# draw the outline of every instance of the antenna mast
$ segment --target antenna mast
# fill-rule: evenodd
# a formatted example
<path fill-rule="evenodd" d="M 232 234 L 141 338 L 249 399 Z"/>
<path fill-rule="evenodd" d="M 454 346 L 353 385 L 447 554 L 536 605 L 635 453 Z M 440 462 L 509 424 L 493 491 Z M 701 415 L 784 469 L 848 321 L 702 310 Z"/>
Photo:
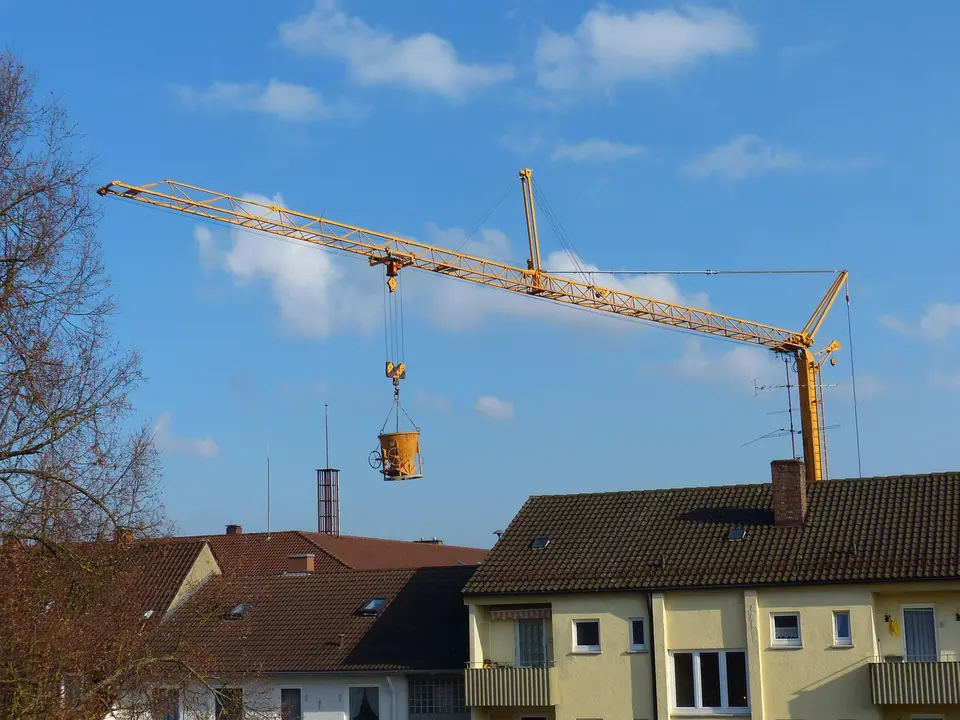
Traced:
<path fill-rule="evenodd" d="M 339 470 L 330 467 L 328 405 L 324 404 L 324 416 L 325 426 L 324 430 L 326 467 L 317 471 L 317 508 L 318 532 L 337 537 L 340 533 L 339 498 Z"/>
<path fill-rule="evenodd" d="M 267 484 L 267 538 L 270 539 L 270 497 L 271 493 L 270 478 L 270 455 L 269 442 L 267 445 L 266 462 Z"/>

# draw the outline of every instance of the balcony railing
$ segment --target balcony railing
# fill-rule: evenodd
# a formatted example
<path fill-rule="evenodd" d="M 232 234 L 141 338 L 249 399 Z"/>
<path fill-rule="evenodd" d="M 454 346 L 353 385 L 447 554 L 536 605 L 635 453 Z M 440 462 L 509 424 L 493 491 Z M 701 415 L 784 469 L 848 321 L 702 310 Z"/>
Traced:
<path fill-rule="evenodd" d="M 468 665 L 465 677 L 466 705 L 470 707 L 547 707 L 556 704 L 556 690 L 555 669 L 552 662 L 542 667 L 519 667 L 501 663 Z"/>
<path fill-rule="evenodd" d="M 931 662 L 871 662 L 870 667 L 872 697 L 875 705 L 951 705 L 960 704 L 960 662 L 955 661 Z"/>

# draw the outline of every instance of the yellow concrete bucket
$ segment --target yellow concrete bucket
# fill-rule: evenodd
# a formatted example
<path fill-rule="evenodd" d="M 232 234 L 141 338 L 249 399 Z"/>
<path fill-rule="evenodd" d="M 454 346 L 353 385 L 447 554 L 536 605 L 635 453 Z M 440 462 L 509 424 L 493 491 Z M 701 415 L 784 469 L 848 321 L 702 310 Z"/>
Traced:
<path fill-rule="evenodd" d="M 383 475 L 385 480 L 392 481 L 415 479 L 423 477 L 420 467 L 422 463 L 419 445 L 419 431 L 406 431 L 402 432 L 383 433 L 378 436 L 382 463 L 380 471 Z"/>

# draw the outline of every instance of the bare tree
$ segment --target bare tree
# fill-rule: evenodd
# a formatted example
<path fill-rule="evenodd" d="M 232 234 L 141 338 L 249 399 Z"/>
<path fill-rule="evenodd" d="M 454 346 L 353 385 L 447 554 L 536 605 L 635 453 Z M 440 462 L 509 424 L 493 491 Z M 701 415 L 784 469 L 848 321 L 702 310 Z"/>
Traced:
<path fill-rule="evenodd" d="M 141 379 L 139 356 L 134 352 L 121 352 L 111 340 L 108 320 L 114 306 L 96 237 L 98 215 L 93 188 L 88 181 L 89 163 L 75 155 L 76 137 L 65 112 L 52 100 L 42 102 L 36 97 L 34 80 L 10 53 L 0 55 L 0 344 L 0 531 L 47 544 L 107 538 L 118 525 L 146 532 L 157 527 L 161 516 L 156 494 L 157 462 L 148 428 L 127 435 L 120 430 L 130 411 L 129 393 Z"/>

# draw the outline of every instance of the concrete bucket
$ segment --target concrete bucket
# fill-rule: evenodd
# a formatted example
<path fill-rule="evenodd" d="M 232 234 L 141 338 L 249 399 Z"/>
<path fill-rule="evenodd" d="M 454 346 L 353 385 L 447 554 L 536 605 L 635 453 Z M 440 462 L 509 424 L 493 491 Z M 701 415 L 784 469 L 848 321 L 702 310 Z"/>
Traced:
<path fill-rule="evenodd" d="M 397 481 L 422 478 L 422 462 L 419 445 L 419 431 L 388 432 L 378 435 L 380 445 L 379 470 L 386 481 Z"/>

